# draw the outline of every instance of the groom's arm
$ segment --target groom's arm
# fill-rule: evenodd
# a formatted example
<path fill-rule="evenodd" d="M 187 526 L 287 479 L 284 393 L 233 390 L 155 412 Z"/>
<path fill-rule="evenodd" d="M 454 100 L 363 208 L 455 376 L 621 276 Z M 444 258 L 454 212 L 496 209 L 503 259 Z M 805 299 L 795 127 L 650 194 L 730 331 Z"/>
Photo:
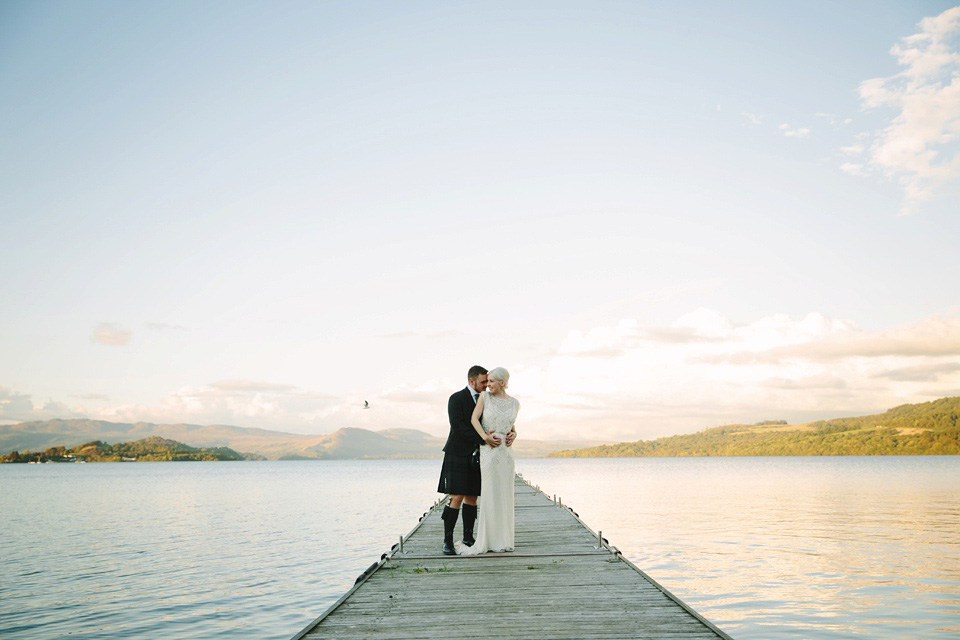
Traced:
<path fill-rule="evenodd" d="M 516 438 L 516 434 L 515 427 L 512 427 L 510 432 L 507 433 L 505 437 L 505 442 L 506 446 L 510 447 Z"/>

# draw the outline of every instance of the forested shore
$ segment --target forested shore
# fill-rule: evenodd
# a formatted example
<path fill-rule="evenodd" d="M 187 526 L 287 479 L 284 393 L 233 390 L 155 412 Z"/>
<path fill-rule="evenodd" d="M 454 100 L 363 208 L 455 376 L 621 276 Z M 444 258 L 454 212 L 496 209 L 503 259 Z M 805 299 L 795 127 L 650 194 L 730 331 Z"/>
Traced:
<path fill-rule="evenodd" d="M 792 426 L 782 421 L 768 421 L 751 425 L 728 425 L 707 429 L 698 433 L 557 452 L 548 457 L 658 457 L 711 456 L 814 456 L 897 455 L 960 455 L 960 397 L 949 397 L 927 403 L 898 406 L 882 414 L 820 421 Z"/>
<path fill-rule="evenodd" d="M 41 452 L 22 452 L 14 451 L 0 457 L 0 463 L 40 463 L 55 462 L 59 463 L 90 462 L 176 461 L 230 461 L 254 459 L 266 459 L 261 456 L 239 453 L 227 447 L 195 448 L 173 440 L 155 436 L 135 441 L 110 444 L 98 440 L 85 443 L 75 447 L 54 446 Z"/>

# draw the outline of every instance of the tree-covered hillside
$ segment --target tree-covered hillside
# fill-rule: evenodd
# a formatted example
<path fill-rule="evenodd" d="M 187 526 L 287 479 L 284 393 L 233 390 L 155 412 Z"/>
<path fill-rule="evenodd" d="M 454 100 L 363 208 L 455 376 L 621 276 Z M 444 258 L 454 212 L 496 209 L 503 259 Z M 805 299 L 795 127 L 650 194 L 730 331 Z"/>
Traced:
<path fill-rule="evenodd" d="M 252 459 L 249 455 L 241 454 L 227 447 L 195 448 L 173 440 L 154 436 L 132 442 L 108 444 L 98 440 L 70 448 L 58 446 L 37 453 L 14 451 L 0 458 L 0 463 L 53 462 L 72 462 L 155 461 L 215 461 Z"/>
<path fill-rule="evenodd" d="M 708 429 L 695 434 L 666 437 L 650 441 L 639 441 L 557 452 L 549 457 L 672 457 L 695 456 L 813 456 L 838 455 L 960 455 L 960 397 L 950 397 L 926 403 L 899 406 L 877 415 L 821 421 L 800 425 L 767 422 L 754 425 L 729 425 Z"/>

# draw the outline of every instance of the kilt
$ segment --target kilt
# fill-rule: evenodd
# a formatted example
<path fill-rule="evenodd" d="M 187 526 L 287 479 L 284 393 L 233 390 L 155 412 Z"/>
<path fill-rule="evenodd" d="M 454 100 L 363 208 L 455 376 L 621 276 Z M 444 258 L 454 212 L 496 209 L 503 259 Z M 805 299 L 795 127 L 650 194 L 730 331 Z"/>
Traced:
<path fill-rule="evenodd" d="M 444 455 L 438 488 L 438 492 L 453 495 L 479 496 L 481 489 L 481 477 L 479 469 L 474 467 L 470 455 L 463 456 L 446 453 Z"/>

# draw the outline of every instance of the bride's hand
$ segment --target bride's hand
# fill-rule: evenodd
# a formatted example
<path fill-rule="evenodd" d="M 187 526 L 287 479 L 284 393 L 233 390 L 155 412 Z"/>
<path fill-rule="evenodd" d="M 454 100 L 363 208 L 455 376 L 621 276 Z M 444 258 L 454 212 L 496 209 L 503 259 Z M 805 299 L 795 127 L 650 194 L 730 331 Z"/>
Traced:
<path fill-rule="evenodd" d="M 492 448 L 498 447 L 501 443 L 500 438 L 496 436 L 492 431 L 486 435 L 485 440 L 488 445 Z"/>

